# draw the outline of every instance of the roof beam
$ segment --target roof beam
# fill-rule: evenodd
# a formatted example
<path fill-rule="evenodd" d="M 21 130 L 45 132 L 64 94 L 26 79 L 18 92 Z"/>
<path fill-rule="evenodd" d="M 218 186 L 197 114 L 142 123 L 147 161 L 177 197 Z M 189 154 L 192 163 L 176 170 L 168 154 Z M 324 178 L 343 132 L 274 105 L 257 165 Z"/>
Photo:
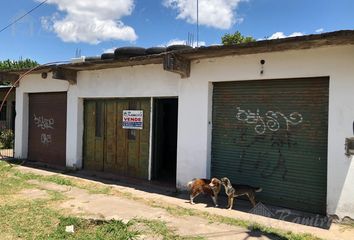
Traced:
<path fill-rule="evenodd" d="M 164 55 L 163 67 L 165 71 L 167 71 L 179 74 L 181 75 L 181 78 L 188 78 L 190 75 L 190 69 L 191 61 L 182 57 L 172 53 L 171 53 Z"/>
<path fill-rule="evenodd" d="M 68 81 L 69 83 L 73 85 L 77 83 L 77 70 L 67 69 L 59 67 L 55 67 L 57 68 L 53 69 L 53 79 L 64 80 Z"/>

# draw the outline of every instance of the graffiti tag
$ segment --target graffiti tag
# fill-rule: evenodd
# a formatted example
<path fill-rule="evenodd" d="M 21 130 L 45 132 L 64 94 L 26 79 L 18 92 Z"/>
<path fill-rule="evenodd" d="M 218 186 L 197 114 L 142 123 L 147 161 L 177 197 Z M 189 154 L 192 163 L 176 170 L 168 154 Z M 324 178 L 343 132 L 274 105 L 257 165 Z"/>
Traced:
<path fill-rule="evenodd" d="M 274 132 L 278 131 L 281 127 L 281 121 L 285 122 L 285 127 L 288 132 L 290 125 L 297 125 L 303 123 L 303 118 L 301 113 L 295 112 L 292 113 L 288 116 L 278 111 L 268 111 L 262 116 L 258 108 L 255 113 L 250 110 L 244 110 L 237 106 L 238 111 L 236 115 L 237 120 L 244 122 L 248 124 L 256 124 L 254 129 L 257 134 L 264 134 L 268 130 Z"/>
<path fill-rule="evenodd" d="M 54 129 L 53 124 L 54 126 L 54 119 L 52 118 L 48 119 L 43 117 L 44 116 L 41 116 L 37 117 L 34 113 L 34 122 L 37 127 L 43 129 L 41 130 L 50 129 Z"/>
<path fill-rule="evenodd" d="M 52 138 L 51 135 L 43 133 L 41 135 L 41 143 L 45 145 L 47 145 L 51 143 L 52 142 Z"/>

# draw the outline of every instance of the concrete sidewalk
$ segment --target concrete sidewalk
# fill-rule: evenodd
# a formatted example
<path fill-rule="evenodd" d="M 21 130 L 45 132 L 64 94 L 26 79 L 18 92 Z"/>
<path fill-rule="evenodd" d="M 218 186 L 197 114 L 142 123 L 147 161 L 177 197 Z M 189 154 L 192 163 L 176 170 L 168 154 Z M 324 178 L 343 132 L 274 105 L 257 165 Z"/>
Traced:
<path fill-rule="evenodd" d="M 171 192 L 166 191 L 162 188 L 158 189 L 144 189 L 145 187 L 124 184 L 120 184 L 116 182 L 105 181 L 100 179 L 88 180 L 86 176 L 82 176 L 80 172 L 71 174 L 71 176 L 60 174 L 63 176 L 90 183 L 94 182 L 103 186 L 109 186 L 117 190 L 130 196 L 130 198 L 111 195 L 99 194 L 92 194 L 85 190 L 74 187 L 61 186 L 51 183 L 46 183 L 33 181 L 30 183 L 38 185 L 42 189 L 59 191 L 70 198 L 57 207 L 70 213 L 84 215 L 85 217 L 107 219 L 122 219 L 127 221 L 134 218 L 155 219 L 165 221 L 169 227 L 176 230 L 177 234 L 181 236 L 200 236 L 209 239 L 277 239 L 271 236 L 268 236 L 257 231 L 251 231 L 245 228 L 232 226 L 220 223 L 210 223 L 208 219 L 195 216 L 180 216 L 172 215 L 162 208 L 154 207 L 141 201 L 134 200 L 134 198 L 138 198 L 158 204 L 177 206 L 184 208 L 197 210 L 225 217 L 238 219 L 257 223 L 266 226 L 296 233 L 308 233 L 324 239 L 343 240 L 354 240 L 354 228 L 345 228 L 338 224 L 332 223 L 328 230 L 315 227 L 312 227 L 247 213 L 241 211 L 210 207 L 209 203 L 210 199 L 200 197 L 196 199 L 197 205 L 192 205 L 184 198 L 187 196 L 178 197 L 170 196 Z M 30 172 L 42 175 L 53 175 L 58 173 L 26 167 L 20 166 L 16 169 L 26 172 Z"/>

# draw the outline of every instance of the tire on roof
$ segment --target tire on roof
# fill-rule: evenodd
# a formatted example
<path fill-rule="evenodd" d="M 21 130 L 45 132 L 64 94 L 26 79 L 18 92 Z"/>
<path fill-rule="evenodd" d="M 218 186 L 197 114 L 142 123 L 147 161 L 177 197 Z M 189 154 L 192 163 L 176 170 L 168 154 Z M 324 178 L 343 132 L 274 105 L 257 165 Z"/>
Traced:
<path fill-rule="evenodd" d="M 114 53 L 104 53 L 101 55 L 101 59 L 104 60 L 110 59 L 114 59 L 115 56 Z"/>
<path fill-rule="evenodd" d="M 167 47 L 167 51 L 183 50 L 184 49 L 191 49 L 192 47 L 188 45 L 172 45 Z"/>
<path fill-rule="evenodd" d="M 146 50 L 145 48 L 137 47 L 120 47 L 122 48 L 117 48 L 114 53 L 116 59 L 118 59 L 126 57 L 133 57 L 146 55 Z"/>
<path fill-rule="evenodd" d="M 165 52 L 166 52 L 166 47 L 150 47 L 152 48 L 147 48 L 146 50 L 146 54 L 150 55 L 151 54 L 159 54 Z"/>
<path fill-rule="evenodd" d="M 85 61 L 97 61 L 103 59 L 99 56 L 92 56 L 91 57 L 87 57 L 86 56 Z"/>

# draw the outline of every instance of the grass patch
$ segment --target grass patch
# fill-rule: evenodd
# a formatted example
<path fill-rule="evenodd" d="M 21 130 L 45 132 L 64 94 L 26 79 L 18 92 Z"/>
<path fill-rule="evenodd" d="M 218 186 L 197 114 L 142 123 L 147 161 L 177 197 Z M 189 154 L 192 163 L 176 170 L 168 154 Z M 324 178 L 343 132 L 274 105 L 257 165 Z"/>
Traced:
<path fill-rule="evenodd" d="M 45 239 L 58 240 L 66 239 L 99 240 L 131 240 L 136 239 L 139 235 L 138 231 L 130 230 L 133 223 L 129 222 L 126 224 L 121 221 L 117 220 L 105 221 L 95 220 L 91 220 L 83 219 L 75 217 L 60 217 L 59 219 L 60 221 L 56 229 L 52 233 L 48 235 L 44 235 L 39 238 L 45 240 Z M 71 226 L 72 224 L 74 227 L 74 233 L 67 233 L 65 230 L 66 226 Z"/>
<path fill-rule="evenodd" d="M 93 184 L 87 185 L 88 184 L 81 186 L 81 188 L 86 190 L 91 194 L 103 194 L 108 195 L 112 194 L 111 189 L 112 191 L 112 187 L 107 186 L 107 187 L 100 186 L 97 184 Z"/>
<path fill-rule="evenodd" d="M 71 180 L 57 175 L 52 175 L 54 176 L 45 176 L 41 178 L 39 178 L 43 181 L 54 183 L 59 185 L 70 186 L 75 186 L 75 185 Z"/>
<path fill-rule="evenodd" d="M 26 188 L 31 188 L 31 185 L 21 179 L 17 177 L 13 174 L 13 167 L 5 162 L 1 161 L 0 162 L 0 204 L 4 204 L 8 202 L 13 200 L 15 194 Z"/>
<path fill-rule="evenodd" d="M 56 227 L 58 214 L 54 211 L 46 207 L 46 201 L 27 201 L 23 202 L 19 201 L 14 202 L 10 203 L 0 206 L 0 239 L 2 239 L 2 236 L 13 236 L 14 238 L 29 239 L 37 239 L 43 234 L 48 234 Z"/>
<path fill-rule="evenodd" d="M 70 179 L 57 175 L 45 176 L 37 174 L 24 172 L 19 171 L 15 169 L 13 169 L 14 175 L 19 178 L 26 181 L 31 180 L 35 180 L 54 183 L 59 185 L 70 186 L 74 186 L 75 184 Z"/>
<path fill-rule="evenodd" d="M 25 172 L 22 172 L 15 169 L 12 169 L 13 175 L 25 181 L 32 180 L 37 180 L 43 182 L 48 182 L 53 183 L 59 185 L 76 187 L 82 189 L 87 190 L 89 193 L 94 194 L 111 194 L 111 187 L 101 186 L 97 184 L 85 183 L 78 180 L 74 180 L 58 175 L 45 176 L 37 174 Z"/>
<path fill-rule="evenodd" d="M 167 206 L 166 208 L 165 206 L 165 210 L 169 213 L 174 216 L 196 216 L 197 214 L 197 212 L 195 210 L 186 208 L 178 207 Z M 158 205 L 153 205 L 156 206 L 160 206 Z"/>
<path fill-rule="evenodd" d="M 50 196 L 51 197 L 50 200 L 55 201 L 61 201 L 67 199 L 67 198 L 63 193 L 56 191 L 50 190 L 46 190 L 46 191 Z"/>
<path fill-rule="evenodd" d="M 34 186 L 26 182 L 29 180 L 35 180 L 54 183 L 59 185 L 72 186 L 80 185 L 79 183 L 57 175 L 49 176 L 42 176 L 37 174 L 20 172 L 7 163 L 0 160 L 0 239 L 38 239 L 42 240 L 51 239 L 55 240 L 70 239 L 80 239 L 85 240 L 102 239 L 112 239 L 125 240 L 136 239 L 139 233 L 136 231 L 130 230 L 132 223 L 126 224 L 120 221 L 101 221 L 87 220 L 75 217 L 67 217 L 62 215 L 58 211 L 51 208 L 57 202 L 66 199 L 65 195 L 59 192 L 51 190 L 46 190 L 51 198 L 38 200 L 25 200 L 16 194 L 23 189 L 33 188 Z M 74 225 L 75 233 L 65 233 L 65 227 L 69 225 Z M 109 193 L 109 188 L 96 188 L 94 192 Z M 1 201 L 4 199 L 8 201 Z"/>
<path fill-rule="evenodd" d="M 47 207 L 45 201 L 35 201 L 33 202 L 17 203 L 0 207 L 0 239 L 2 239 L 6 236 L 13 236 L 13 238 L 28 239 L 36 239 L 45 240 L 50 239 L 54 240 L 71 239 L 80 239 L 85 240 L 104 239 L 111 240 L 115 239 L 120 240 L 125 240 L 136 239 L 139 233 L 128 228 L 133 224 L 131 223 L 126 224 L 122 222 L 114 220 L 110 221 L 100 221 L 88 220 L 75 217 L 64 217 L 57 212 Z M 65 230 L 65 226 L 75 225 L 74 226 L 75 233 L 67 233 Z"/>

